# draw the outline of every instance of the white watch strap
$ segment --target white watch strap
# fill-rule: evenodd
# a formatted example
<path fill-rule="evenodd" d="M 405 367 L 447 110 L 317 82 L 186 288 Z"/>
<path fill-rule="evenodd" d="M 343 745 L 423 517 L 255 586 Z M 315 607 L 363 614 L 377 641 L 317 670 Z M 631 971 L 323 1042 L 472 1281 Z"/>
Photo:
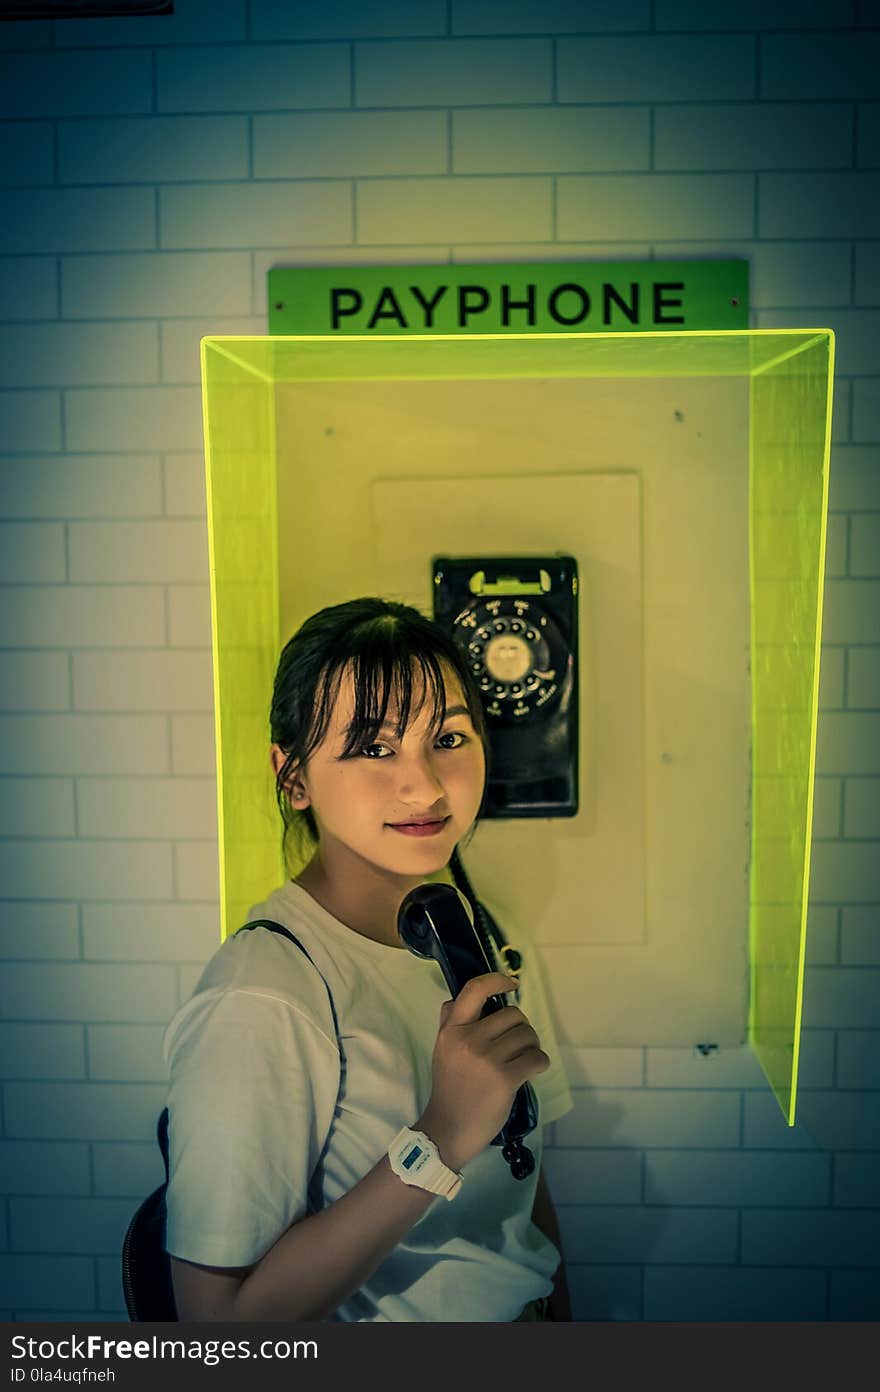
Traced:
<path fill-rule="evenodd" d="M 444 1164 L 439 1155 L 436 1145 L 426 1134 L 404 1126 L 397 1134 L 388 1147 L 388 1154 L 392 1169 L 404 1182 L 450 1199 L 455 1197 L 462 1184 L 462 1176 Z"/>

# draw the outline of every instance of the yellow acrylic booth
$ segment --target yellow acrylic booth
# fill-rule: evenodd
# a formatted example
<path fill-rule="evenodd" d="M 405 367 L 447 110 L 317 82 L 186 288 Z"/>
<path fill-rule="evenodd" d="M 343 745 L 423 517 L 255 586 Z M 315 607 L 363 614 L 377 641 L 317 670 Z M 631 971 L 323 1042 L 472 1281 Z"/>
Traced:
<path fill-rule="evenodd" d="M 217 751 L 222 934 L 236 930 L 254 905 L 299 866 L 281 863 L 281 826 L 269 763 L 269 709 L 275 665 L 286 638 L 317 608 L 374 593 L 431 611 L 433 556 L 573 554 L 579 568 L 580 800 L 576 817 L 482 822 L 464 858 L 477 891 L 496 910 L 511 942 L 523 928 L 540 946 L 562 1041 L 573 1046 L 752 1044 L 790 1125 L 794 1123 L 810 858 L 828 485 L 833 336 L 829 330 L 384 337 L 209 337 L 202 342 Z"/>

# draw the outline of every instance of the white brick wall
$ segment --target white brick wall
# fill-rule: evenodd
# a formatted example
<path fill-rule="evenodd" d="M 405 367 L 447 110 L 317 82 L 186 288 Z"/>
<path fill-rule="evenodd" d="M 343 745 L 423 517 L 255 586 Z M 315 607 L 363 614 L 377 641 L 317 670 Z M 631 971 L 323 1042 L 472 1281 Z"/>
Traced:
<path fill-rule="evenodd" d="M 173 17 L 0 24 L 0 414 L 0 1216 L 0 1317 L 24 1320 L 124 1319 L 117 1252 L 133 1207 L 162 1177 L 153 1128 L 166 1093 L 160 1034 L 216 945 L 217 843 L 198 340 L 206 332 L 265 332 L 265 270 L 275 264 L 713 256 L 748 257 L 754 325 L 830 325 L 839 333 L 815 819 L 798 1125 L 790 1130 L 748 1050 L 564 1049 L 577 1107 L 551 1129 L 545 1163 L 561 1222 L 576 1316 L 582 1320 L 854 1320 L 880 1318 L 880 875 L 880 368 L 876 348 L 880 326 L 880 11 L 864 0 L 447 0 L 291 5 L 275 0 L 177 0 Z"/>

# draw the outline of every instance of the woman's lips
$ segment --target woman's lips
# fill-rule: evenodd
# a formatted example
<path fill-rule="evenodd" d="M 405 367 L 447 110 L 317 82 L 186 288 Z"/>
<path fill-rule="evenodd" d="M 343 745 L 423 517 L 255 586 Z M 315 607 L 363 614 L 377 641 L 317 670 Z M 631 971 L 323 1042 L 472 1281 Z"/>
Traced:
<path fill-rule="evenodd" d="M 437 835 L 445 826 L 449 819 L 447 817 L 441 820 L 427 823 L 415 824 L 389 824 L 390 828 L 405 835 L 420 837 Z"/>

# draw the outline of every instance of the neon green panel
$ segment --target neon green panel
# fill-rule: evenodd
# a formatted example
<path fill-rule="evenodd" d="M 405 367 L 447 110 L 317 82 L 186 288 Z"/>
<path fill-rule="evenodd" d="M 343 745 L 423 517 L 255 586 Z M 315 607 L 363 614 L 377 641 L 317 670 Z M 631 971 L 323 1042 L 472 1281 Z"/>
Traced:
<path fill-rule="evenodd" d="M 202 340 L 202 373 L 205 432 L 208 534 L 211 593 L 222 937 L 241 922 L 254 898 L 253 888 L 276 882 L 279 871 L 276 825 L 278 819 L 269 760 L 268 710 L 277 652 L 278 620 L 273 386 L 228 357 L 219 343 Z"/>
<path fill-rule="evenodd" d="M 711 331 L 668 331 L 615 334 L 488 334 L 372 337 L 362 335 L 290 337 L 227 337 L 208 340 L 247 370 L 275 382 L 412 379 L 426 380 L 531 377 L 662 377 L 749 376 L 782 355 L 794 354 L 816 338 L 817 330 Z"/>
<path fill-rule="evenodd" d="M 202 357 L 215 691 L 222 936 L 240 926 L 250 906 L 264 897 L 290 869 L 282 864 L 280 820 L 269 761 L 269 710 L 275 665 L 290 631 L 280 631 L 279 575 L 284 577 L 285 625 L 308 608 L 296 567 L 295 535 L 303 520 L 313 528 L 308 444 L 297 433 L 296 393 L 278 390 L 285 384 L 333 382 L 335 393 L 348 382 L 552 378 L 587 379 L 624 377 L 632 382 L 633 410 L 638 411 L 640 378 L 739 378 L 749 384 L 750 452 L 742 467 L 749 472 L 752 714 L 752 786 L 749 1037 L 790 1125 L 794 1122 L 812 820 L 827 503 L 833 335 L 826 329 L 594 334 L 260 338 L 228 337 L 203 339 Z M 322 594 L 335 595 L 336 558 L 343 547 L 349 576 L 363 573 L 363 594 L 373 585 L 366 544 L 364 564 L 322 509 L 318 558 Z M 689 964 L 671 964 L 670 976 L 681 981 Z M 285 518 L 283 556 L 279 550 L 278 512 Z M 369 481 L 364 480 L 364 509 L 358 516 L 369 516 Z M 557 467 L 551 453 L 534 471 Z M 601 402 L 601 390 L 592 389 L 591 402 Z M 443 407 L 441 387 L 431 398 Z M 277 459 L 288 461 L 280 478 Z"/>
<path fill-rule="evenodd" d="M 807 919 L 827 513 L 833 339 L 828 333 L 794 354 L 781 356 L 751 378 L 750 536 L 752 619 L 753 789 L 750 926 L 750 1039 L 790 1125 L 794 1125 Z"/>

